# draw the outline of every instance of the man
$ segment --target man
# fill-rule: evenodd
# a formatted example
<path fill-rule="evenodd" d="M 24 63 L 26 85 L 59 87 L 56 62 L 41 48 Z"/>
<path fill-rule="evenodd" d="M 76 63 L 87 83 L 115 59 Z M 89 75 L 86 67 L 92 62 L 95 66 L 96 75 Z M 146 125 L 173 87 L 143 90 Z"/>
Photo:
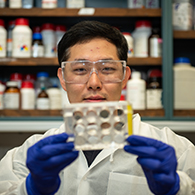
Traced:
<path fill-rule="evenodd" d="M 195 163 L 193 163 L 195 155 L 195 149 L 193 144 L 183 137 L 178 136 L 169 129 L 165 128 L 161 130 L 140 121 L 139 115 L 134 115 L 133 120 L 133 129 L 135 135 L 129 136 L 127 140 L 128 144 L 123 149 L 111 148 L 104 149 L 101 151 L 75 151 L 73 143 L 67 142 L 68 136 L 64 131 L 64 124 L 58 129 L 52 129 L 48 131 L 43 135 L 35 135 L 29 138 L 22 146 L 9 151 L 0 164 L 0 194 L 13 195 L 51 195 L 55 194 L 60 195 L 92 195 L 155 194 L 160 195 L 164 194 L 168 195 L 179 194 L 195 194 Z M 121 91 L 125 86 L 130 75 L 130 68 L 124 63 L 127 59 L 127 44 L 122 34 L 116 29 L 106 24 L 93 21 L 85 21 L 77 24 L 70 29 L 63 37 L 58 46 L 58 58 L 63 67 L 58 69 L 58 76 L 62 86 L 67 92 L 70 103 L 85 102 L 117 101 L 120 99 Z"/>

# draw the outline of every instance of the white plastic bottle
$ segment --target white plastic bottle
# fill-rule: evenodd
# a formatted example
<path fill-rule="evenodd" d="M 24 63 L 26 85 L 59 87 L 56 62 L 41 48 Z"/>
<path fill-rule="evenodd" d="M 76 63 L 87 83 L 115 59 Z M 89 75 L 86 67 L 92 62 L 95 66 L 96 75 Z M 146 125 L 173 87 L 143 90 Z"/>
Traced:
<path fill-rule="evenodd" d="M 13 46 L 12 57 L 24 58 L 28 58 L 31 57 L 31 53 L 32 37 L 32 32 L 30 28 L 29 27 L 29 23 L 28 19 L 23 18 L 19 18 L 17 19 L 16 20 L 16 25 L 14 28 L 12 32 L 13 38 Z"/>
<path fill-rule="evenodd" d="M 189 58 L 179 57 L 174 60 L 174 65 L 173 69 L 174 77 L 174 109 L 195 109 L 195 67 L 191 66 L 191 64 Z"/>
<path fill-rule="evenodd" d="M 33 85 L 33 83 L 29 81 L 23 81 L 22 84 L 20 92 L 21 90 L 21 109 L 26 110 L 30 110 L 35 109 L 35 91 Z"/>
<path fill-rule="evenodd" d="M 22 0 L 9 0 L 9 7 L 12 8 L 21 8 L 22 6 Z"/>
<path fill-rule="evenodd" d="M 130 57 L 134 56 L 133 43 L 134 45 L 133 41 L 134 42 L 132 37 L 130 33 L 128 32 L 124 32 L 121 34 L 123 34 L 127 41 L 128 47 L 128 57 Z"/>
<path fill-rule="evenodd" d="M 66 7 L 69 8 L 80 8 L 85 7 L 85 0 L 67 0 L 66 3 Z"/>
<path fill-rule="evenodd" d="M 151 24 L 150 21 L 146 21 L 144 20 L 142 21 L 137 21 L 136 23 L 136 27 L 132 34 L 132 35 L 134 39 L 134 56 L 137 57 L 148 57 L 148 39 L 152 32 Z"/>
<path fill-rule="evenodd" d="M 6 29 L 4 27 L 4 21 L 0 19 L 0 59 L 2 57 L 6 57 L 6 47 L 7 33 Z"/>
<path fill-rule="evenodd" d="M 61 105 L 62 100 L 62 96 L 61 91 L 57 86 L 54 86 L 50 88 L 47 90 L 47 92 L 49 96 L 50 108 L 51 110 L 62 109 L 62 103 Z"/>
<path fill-rule="evenodd" d="M 43 23 L 41 34 L 42 34 L 44 49 L 44 53 L 45 51 L 44 56 L 47 57 L 55 57 L 56 52 L 55 51 L 56 46 L 55 35 L 55 28 L 53 24 L 49 23 L 45 23 L 44 25 Z"/>
<path fill-rule="evenodd" d="M 144 110 L 146 107 L 145 97 L 146 95 L 146 84 L 144 80 L 142 79 L 141 78 L 141 73 L 136 71 L 135 70 L 132 74 L 131 78 L 127 83 L 127 101 L 132 104 L 133 109 L 142 110 Z"/>
<path fill-rule="evenodd" d="M 144 1 L 145 0 L 128 0 L 128 2 L 126 3 L 128 3 L 127 7 L 130 8 L 143 8 L 145 4 Z"/>
<path fill-rule="evenodd" d="M 173 0 L 173 5 L 172 9 L 173 9 L 172 13 L 173 21 L 173 29 L 176 30 L 191 30 L 193 27 L 193 1 L 191 0 Z"/>
<path fill-rule="evenodd" d="M 57 0 L 42 0 L 42 8 L 56 8 L 57 6 Z"/>
<path fill-rule="evenodd" d="M 56 49 L 55 50 L 57 56 L 57 46 L 59 42 L 65 33 L 66 31 L 66 27 L 63 25 L 56 25 L 55 30 L 55 38 L 56 44 L 55 42 L 56 46 Z"/>

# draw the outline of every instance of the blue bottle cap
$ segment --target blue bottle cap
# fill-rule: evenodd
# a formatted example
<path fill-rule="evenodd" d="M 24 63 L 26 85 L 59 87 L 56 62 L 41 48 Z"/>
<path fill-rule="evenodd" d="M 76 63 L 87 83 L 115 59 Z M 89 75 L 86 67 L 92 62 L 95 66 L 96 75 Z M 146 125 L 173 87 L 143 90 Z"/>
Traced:
<path fill-rule="evenodd" d="M 33 36 L 33 40 L 42 40 L 42 36 L 41 33 L 34 33 Z"/>
<path fill-rule="evenodd" d="M 37 74 L 37 78 L 42 77 L 49 77 L 49 74 L 46 72 L 40 72 L 38 73 Z"/>
<path fill-rule="evenodd" d="M 179 57 L 174 59 L 174 63 L 190 63 L 190 59 L 185 57 Z"/>

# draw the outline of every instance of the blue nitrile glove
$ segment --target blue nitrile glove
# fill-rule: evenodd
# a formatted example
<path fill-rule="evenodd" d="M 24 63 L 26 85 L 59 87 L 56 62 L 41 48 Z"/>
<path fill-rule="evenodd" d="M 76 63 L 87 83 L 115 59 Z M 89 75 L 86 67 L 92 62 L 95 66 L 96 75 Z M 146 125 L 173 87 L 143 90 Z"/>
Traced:
<path fill-rule="evenodd" d="M 76 159 L 78 155 L 78 151 L 74 151 L 74 144 L 71 142 L 66 142 L 68 137 L 67 133 L 61 133 L 63 134 L 53 135 L 45 138 L 41 140 L 29 148 L 27 152 L 27 160 L 26 164 L 30 172 L 26 180 L 26 187 L 28 195 L 52 195 L 57 192 L 60 186 L 60 181 L 59 172 L 71 163 Z"/>
<path fill-rule="evenodd" d="M 135 135 L 134 135 L 127 137 L 127 141 L 131 144 L 125 146 L 124 149 L 126 151 L 133 154 L 138 155 L 137 161 L 141 166 L 143 170 L 147 180 L 150 190 L 156 195 L 175 195 L 178 191 L 180 187 L 179 182 L 179 177 L 177 173 L 176 172 L 177 165 L 177 161 L 174 148 L 162 142 L 158 141 L 154 139 L 144 137 Z"/>

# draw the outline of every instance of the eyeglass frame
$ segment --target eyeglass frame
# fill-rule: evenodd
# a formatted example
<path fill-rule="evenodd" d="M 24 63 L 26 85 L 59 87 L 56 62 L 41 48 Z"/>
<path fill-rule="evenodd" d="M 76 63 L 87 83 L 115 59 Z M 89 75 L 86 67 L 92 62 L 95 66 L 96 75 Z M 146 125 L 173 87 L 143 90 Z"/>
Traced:
<path fill-rule="evenodd" d="M 79 62 L 83 63 L 84 62 L 93 63 L 91 64 L 96 64 L 97 62 L 101 62 L 112 61 L 121 63 L 122 66 L 124 70 L 123 71 L 123 77 L 120 81 L 112 82 L 107 82 L 110 83 L 114 83 L 121 82 L 125 79 L 126 71 L 126 67 L 127 65 L 125 60 L 99 60 L 95 61 L 85 60 L 80 60 L 76 61 L 77 60 L 73 61 L 65 61 L 61 62 L 62 75 L 63 79 L 66 83 L 77 84 L 79 83 L 74 83 L 66 81 L 65 78 L 64 72 L 65 66 L 68 63 Z M 90 75 L 88 79 L 86 82 L 87 83 L 89 81 Z M 95 71 L 97 75 L 98 75 L 97 71 Z M 93 70 L 92 74 L 94 72 Z M 86 83 L 81 83 L 84 84 Z"/>

